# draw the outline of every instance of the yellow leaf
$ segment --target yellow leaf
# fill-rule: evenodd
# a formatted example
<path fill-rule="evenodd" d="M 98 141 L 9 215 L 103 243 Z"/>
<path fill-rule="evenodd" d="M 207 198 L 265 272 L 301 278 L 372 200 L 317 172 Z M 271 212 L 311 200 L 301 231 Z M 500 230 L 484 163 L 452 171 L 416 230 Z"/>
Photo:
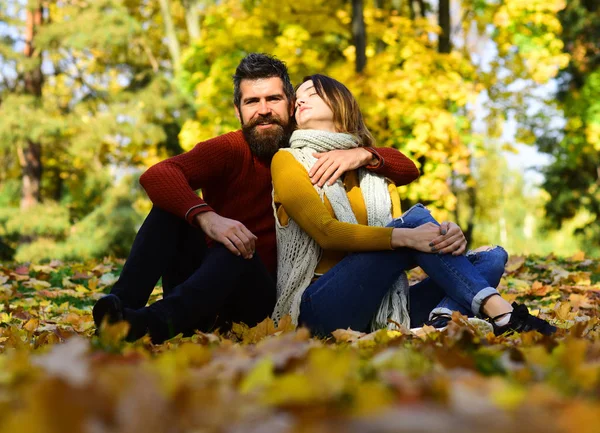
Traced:
<path fill-rule="evenodd" d="M 49 282 L 35 279 L 36 278 L 32 278 L 27 281 L 23 283 L 23 286 L 28 288 L 32 288 L 36 290 L 46 289 L 51 287 L 51 285 Z"/>
<path fill-rule="evenodd" d="M 110 324 L 105 321 L 101 326 L 100 335 L 100 340 L 103 345 L 110 346 L 117 346 L 121 341 L 125 339 L 129 331 L 130 326 L 128 322 L 124 321 L 119 322 L 114 324 Z"/>
<path fill-rule="evenodd" d="M 239 389 L 242 394 L 246 394 L 261 388 L 263 388 L 272 383 L 274 378 L 274 362 L 269 358 L 260 359 L 253 368 L 242 381 Z"/>
<path fill-rule="evenodd" d="M 491 395 L 491 400 L 501 408 L 510 410 L 519 407 L 525 399 L 527 395 L 526 389 L 522 386 L 517 384 L 510 384 L 507 382 L 493 381 L 497 385 Z"/>
<path fill-rule="evenodd" d="M 556 317 L 560 320 L 573 320 L 576 315 L 575 313 L 571 313 L 571 307 L 569 303 L 564 303 L 558 302 L 555 307 L 555 309 Z"/>
<path fill-rule="evenodd" d="M 80 284 L 77 284 L 75 287 L 75 291 L 79 292 L 80 293 L 88 293 L 89 291 L 86 287 Z"/>
<path fill-rule="evenodd" d="M 31 333 L 35 332 L 39 325 L 39 320 L 34 318 L 33 318 L 29 320 L 28 320 L 23 327 L 29 332 Z"/>
<path fill-rule="evenodd" d="M 388 409 L 389 405 L 393 400 L 392 392 L 387 387 L 380 383 L 374 382 L 368 382 L 366 383 L 361 383 L 355 390 L 353 394 L 354 398 L 354 403 L 353 414 L 359 415 L 368 415 L 380 411 Z"/>
<path fill-rule="evenodd" d="M 319 400 L 319 396 L 314 387 L 311 381 L 307 379 L 304 375 L 297 373 L 290 373 L 282 376 L 276 379 L 265 393 L 263 398 L 266 403 L 275 405 L 288 404 L 311 403 Z"/>
<path fill-rule="evenodd" d="M 88 286 L 89 290 L 93 291 L 97 290 L 98 284 L 98 278 L 94 277 L 88 281 Z"/>
<path fill-rule="evenodd" d="M 278 325 L 276 331 L 281 332 L 290 332 L 296 329 L 296 326 L 293 324 L 291 316 L 288 314 L 279 320 Z"/>

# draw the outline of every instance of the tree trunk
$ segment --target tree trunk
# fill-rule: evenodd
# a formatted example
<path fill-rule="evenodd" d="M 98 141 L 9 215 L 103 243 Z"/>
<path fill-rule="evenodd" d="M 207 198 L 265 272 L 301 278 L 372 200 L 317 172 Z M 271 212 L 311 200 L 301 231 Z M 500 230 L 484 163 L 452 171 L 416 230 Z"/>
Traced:
<path fill-rule="evenodd" d="M 477 192 L 476 188 L 472 186 L 467 186 L 467 193 L 469 204 L 471 211 L 470 217 L 467 222 L 466 230 L 464 232 L 465 237 L 467 241 L 468 246 L 472 244 L 474 227 L 475 227 L 476 210 L 477 202 Z"/>
<path fill-rule="evenodd" d="M 185 10 L 185 14 L 186 24 L 190 39 L 190 43 L 199 39 L 201 35 L 200 28 L 200 19 L 199 0 L 184 0 L 183 5 Z"/>
<path fill-rule="evenodd" d="M 41 198 L 42 161 L 41 160 L 42 151 L 40 143 L 28 139 L 26 143 L 18 148 L 18 152 L 19 160 L 22 172 L 22 196 L 20 205 L 22 209 L 27 209 L 39 203 Z M 26 13 L 25 44 L 24 53 L 26 57 L 35 59 L 35 65 L 24 73 L 24 85 L 26 93 L 40 99 L 42 95 L 43 76 L 41 69 L 41 54 L 35 51 L 34 43 L 34 39 L 37 28 L 41 27 L 43 20 L 43 10 L 41 6 L 34 8 L 27 8 Z"/>
<path fill-rule="evenodd" d="M 382 23 L 384 19 L 383 16 L 385 16 L 385 12 L 384 8 L 385 8 L 384 0 L 375 0 L 375 7 L 381 11 L 383 12 L 381 17 L 377 20 Z M 380 38 L 377 38 L 376 45 L 376 52 L 377 54 L 382 53 L 385 49 L 386 45 L 384 41 Z"/>
<path fill-rule="evenodd" d="M 409 12 L 410 19 L 414 21 L 416 17 L 414 5 L 414 1 L 412 0 L 408 0 Z"/>
<path fill-rule="evenodd" d="M 425 18 L 426 16 L 426 8 L 425 1 L 423 0 L 417 0 L 419 6 L 421 18 Z"/>
<path fill-rule="evenodd" d="M 41 186 L 42 170 L 41 155 L 42 151 L 41 144 L 28 140 L 25 146 L 18 148 L 19 158 L 22 171 L 22 196 L 20 205 L 21 209 L 28 209 L 40 202 L 41 196 Z"/>
<path fill-rule="evenodd" d="M 358 73 L 362 73 L 366 65 L 367 60 L 366 55 L 366 33 L 363 12 L 363 0 L 352 0 L 352 30 L 356 54 L 355 71 Z"/>
<path fill-rule="evenodd" d="M 176 71 L 179 69 L 180 61 L 180 47 L 170 10 L 169 4 L 169 0 L 159 0 L 162 14 L 167 42 L 167 46 L 173 63 L 173 70 Z"/>
<path fill-rule="evenodd" d="M 445 53 L 447 54 L 451 52 L 451 45 L 450 34 L 451 30 L 450 9 L 450 0 L 439 0 L 438 17 L 438 22 L 441 29 L 441 33 L 439 37 L 438 51 L 441 53 Z"/>

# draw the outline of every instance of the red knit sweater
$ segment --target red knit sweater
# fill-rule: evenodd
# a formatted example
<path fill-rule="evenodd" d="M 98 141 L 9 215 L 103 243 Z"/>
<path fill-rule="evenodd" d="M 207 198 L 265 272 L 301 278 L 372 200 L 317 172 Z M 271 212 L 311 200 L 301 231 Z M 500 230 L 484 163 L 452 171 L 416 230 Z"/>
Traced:
<path fill-rule="evenodd" d="M 155 205 L 182 218 L 195 225 L 195 216 L 202 212 L 213 211 L 222 216 L 240 221 L 257 237 L 256 248 L 259 255 L 268 269 L 274 274 L 276 270 L 276 251 L 275 222 L 272 204 L 272 191 L 270 162 L 260 159 L 252 154 L 242 132 L 238 130 L 200 143 L 188 152 L 165 160 L 149 168 L 140 178 L 140 182 Z M 413 162 L 395 149 L 387 148 L 368 149 L 379 157 L 380 163 L 370 169 L 392 180 L 399 186 L 412 182 L 420 175 Z M 203 197 L 199 197 L 194 191 L 201 188 Z"/>

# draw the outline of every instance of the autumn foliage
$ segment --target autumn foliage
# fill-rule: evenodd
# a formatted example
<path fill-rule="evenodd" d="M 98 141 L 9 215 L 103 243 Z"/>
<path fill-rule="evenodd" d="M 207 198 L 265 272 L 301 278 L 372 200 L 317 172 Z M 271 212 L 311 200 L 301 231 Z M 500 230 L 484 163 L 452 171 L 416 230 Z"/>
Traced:
<path fill-rule="evenodd" d="M 277 327 L 268 319 L 252 329 L 238 324 L 228 331 L 174 338 L 161 345 L 152 345 L 147 338 L 132 344 L 121 341 L 127 331 L 125 323 L 106 327 L 100 336 L 95 336 L 90 306 L 114 284 L 123 262 L 107 260 L 82 264 L 52 262 L 42 265 L 0 267 L 0 432 L 328 432 L 478 431 L 495 432 L 596 432 L 600 403 L 600 262 L 579 255 L 566 259 L 554 257 L 512 257 L 500 287 L 505 297 L 527 303 L 531 310 L 560 327 L 556 336 L 546 337 L 534 332 L 508 336 L 481 335 L 458 314 L 445 332 L 428 329 L 419 337 L 404 329 L 363 334 L 350 330 L 338 330 L 330 340 L 312 339 L 306 329 L 296 329 L 285 319 Z M 423 277 L 417 270 L 410 275 L 413 281 Z M 161 295 L 158 289 L 151 300 Z"/>

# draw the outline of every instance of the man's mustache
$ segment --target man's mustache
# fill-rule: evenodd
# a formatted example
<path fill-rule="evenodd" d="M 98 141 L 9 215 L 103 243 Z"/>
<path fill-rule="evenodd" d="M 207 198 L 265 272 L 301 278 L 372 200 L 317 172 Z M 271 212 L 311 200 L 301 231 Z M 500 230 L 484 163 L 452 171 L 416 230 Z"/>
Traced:
<path fill-rule="evenodd" d="M 252 120 L 246 124 L 246 128 L 252 128 L 260 124 L 276 124 L 283 127 L 283 124 L 281 120 L 277 117 L 273 116 L 268 116 L 270 117 L 264 117 Z"/>

